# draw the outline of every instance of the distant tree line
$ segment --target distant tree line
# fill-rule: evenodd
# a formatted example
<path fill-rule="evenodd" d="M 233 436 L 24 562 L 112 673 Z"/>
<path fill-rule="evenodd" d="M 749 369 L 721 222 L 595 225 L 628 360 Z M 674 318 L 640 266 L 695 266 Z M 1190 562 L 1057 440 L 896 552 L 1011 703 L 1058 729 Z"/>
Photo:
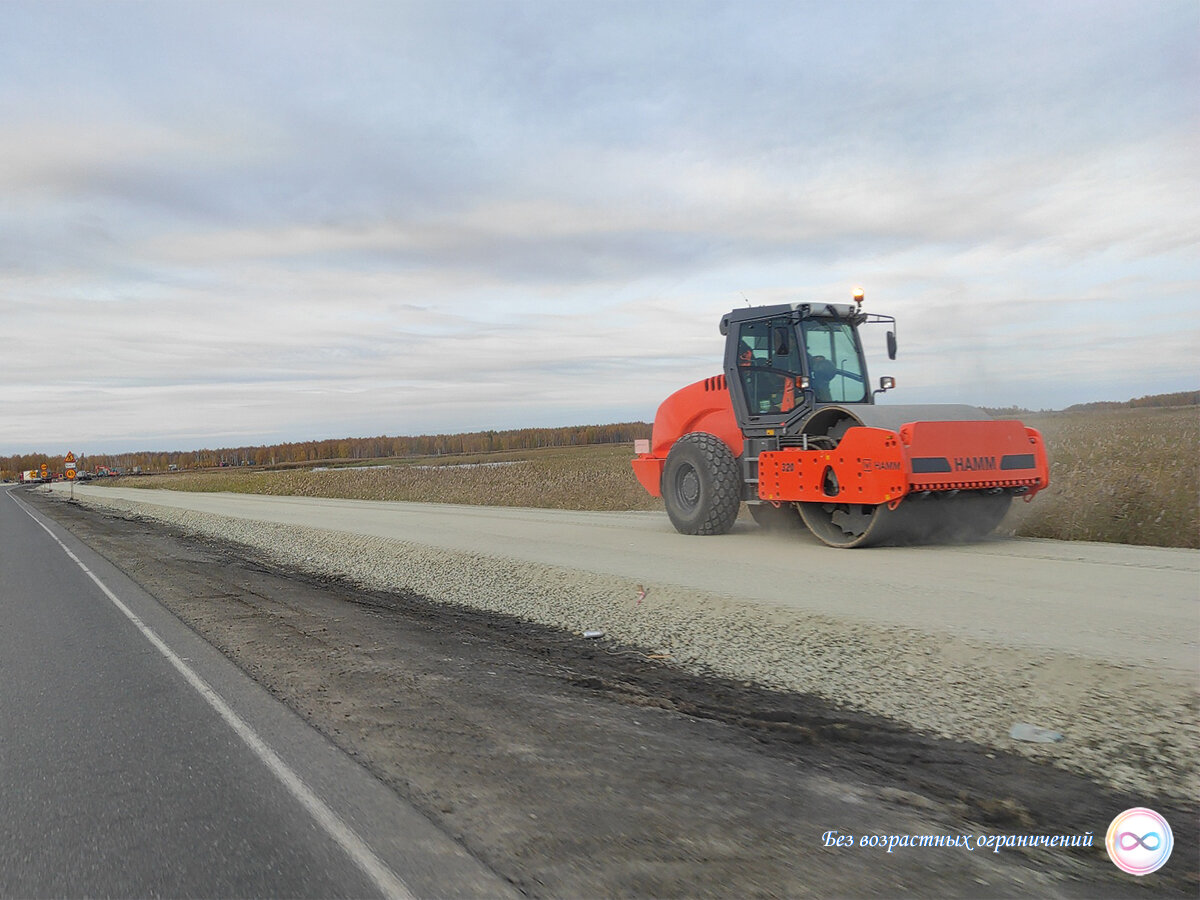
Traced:
<path fill-rule="evenodd" d="M 101 466 L 128 473 L 136 468 L 144 472 L 163 472 L 174 466 L 180 469 L 249 466 L 287 466 L 314 463 L 465 454 L 630 442 L 650 436 L 651 425 L 643 422 L 487 431 L 442 435 L 388 436 L 334 439 L 253 446 L 185 451 L 161 451 L 79 455 L 79 471 L 95 471 Z M 47 464 L 51 472 L 62 471 L 63 456 L 30 454 L 0 458 L 0 478 L 15 478 L 21 471 Z"/>
<path fill-rule="evenodd" d="M 1109 410 L 1136 408 L 1162 408 L 1200 405 L 1200 391 L 1185 391 L 1179 392 L 1150 395 L 1125 401 L 1102 401 L 1073 405 L 1062 411 L 1069 412 Z M 1037 411 L 1017 406 L 1010 406 L 1001 408 L 984 407 L 985 411 L 996 417 L 1013 417 L 1037 412 L 1050 413 L 1056 410 L 1044 409 Z"/>
<path fill-rule="evenodd" d="M 1104 401 L 1073 405 L 1067 408 L 1067 412 L 1131 408 L 1156 408 L 1200 405 L 1200 391 L 1183 391 L 1172 393 L 1149 395 L 1122 402 Z"/>

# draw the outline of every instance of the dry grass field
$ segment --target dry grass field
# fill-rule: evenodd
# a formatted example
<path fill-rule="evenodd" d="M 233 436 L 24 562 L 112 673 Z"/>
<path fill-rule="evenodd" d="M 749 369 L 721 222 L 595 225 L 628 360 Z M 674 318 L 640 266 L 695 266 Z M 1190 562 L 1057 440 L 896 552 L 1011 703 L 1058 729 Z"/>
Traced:
<path fill-rule="evenodd" d="M 375 461 L 375 465 L 332 465 L 280 471 L 244 468 L 115 479 L 111 482 L 136 487 L 155 487 L 196 491 L 219 491 L 375 500 L 392 500 L 591 510 L 653 509 L 659 504 L 643 492 L 631 471 L 632 446 L 621 444 L 511 451 L 449 457 Z"/>
<path fill-rule="evenodd" d="M 1022 420 L 1043 432 L 1051 459 L 1051 486 L 1028 504 L 1019 504 L 1005 524 L 1024 536 L 1197 548 L 1200 538 L 1200 407 L 1144 408 L 1026 415 Z"/>
<path fill-rule="evenodd" d="M 1022 419 L 1044 433 L 1051 458 L 1051 486 L 1027 505 L 1019 501 L 1001 529 L 1023 536 L 1183 547 L 1200 547 L 1200 486 L 1199 482 L 1200 410 L 1194 406 L 1035 414 Z M 632 447 L 622 444 L 505 452 L 473 456 L 378 461 L 379 466 L 280 470 L 246 468 L 117 479 L 117 483 L 143 487 L 325 497 L 602 510 L 660 509 L 661 503 L 645 494 L 631 472 Z"/>

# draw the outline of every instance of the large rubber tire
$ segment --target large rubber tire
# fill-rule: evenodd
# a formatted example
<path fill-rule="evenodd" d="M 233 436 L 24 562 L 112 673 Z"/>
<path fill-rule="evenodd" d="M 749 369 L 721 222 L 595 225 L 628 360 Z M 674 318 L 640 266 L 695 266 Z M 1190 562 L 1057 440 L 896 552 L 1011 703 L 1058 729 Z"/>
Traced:
<path fill-rule="evenodd" d="M 724 534 L 731 530 L 740 506 L 741 482 L 738 464 L 730 449 L 723 441 L 708 433 L 694 431 L 677 440 L 668 454 L 662 477 L 662 494 L 668 515 L 676 530 L 683 534 L 702 535 Z"/>

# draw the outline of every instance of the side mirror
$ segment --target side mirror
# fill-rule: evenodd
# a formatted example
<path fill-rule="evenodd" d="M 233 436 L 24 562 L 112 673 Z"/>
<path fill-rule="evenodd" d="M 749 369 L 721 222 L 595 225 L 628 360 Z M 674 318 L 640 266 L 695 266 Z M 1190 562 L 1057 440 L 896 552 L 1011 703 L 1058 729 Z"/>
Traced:
<path fill-rule="evenodd" d="M 897 353 L 897 343 L 895 331 L 888 331 L 886 337 L 888 356 L 890 360 L 895 360 Z"/>

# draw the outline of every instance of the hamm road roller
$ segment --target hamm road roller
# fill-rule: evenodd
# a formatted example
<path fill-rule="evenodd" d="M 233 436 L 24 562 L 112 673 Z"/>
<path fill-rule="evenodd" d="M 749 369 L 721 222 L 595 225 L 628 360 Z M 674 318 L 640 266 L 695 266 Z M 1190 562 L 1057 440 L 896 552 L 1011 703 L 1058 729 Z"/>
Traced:
<path fill-rule="evenodd" d="M 992 419 L 981 409 L 963 405 L 876 405 L 876 396 L 896 386 L 893 378 L 883 377 L 875 390 L 869 382 L 860 331 L 864 325 L 885 325 L 888 357 L 896 359 L 895 317 L 862 311 L 863 293 L 856 290 L 851 303 L 798 303 L 736 309 L 723 317 L 719 329 L 726 339 L 723 373 L 689 385 L 669 396 L 657 410 L 651 440 L 637 442 L 632 470 L 650 495 L 661 496 L 672 524 L 681 534 L 718 535 L 731 530 L 743 500 L 760 526 L 778 528 L 806 526 L 820 541 L 837 548 L 976 540 L 995 530 L 1016 496 L 1029 500 L 1050 483 L 1047 456 L 1040 433 L 1017 421 Z"/>

